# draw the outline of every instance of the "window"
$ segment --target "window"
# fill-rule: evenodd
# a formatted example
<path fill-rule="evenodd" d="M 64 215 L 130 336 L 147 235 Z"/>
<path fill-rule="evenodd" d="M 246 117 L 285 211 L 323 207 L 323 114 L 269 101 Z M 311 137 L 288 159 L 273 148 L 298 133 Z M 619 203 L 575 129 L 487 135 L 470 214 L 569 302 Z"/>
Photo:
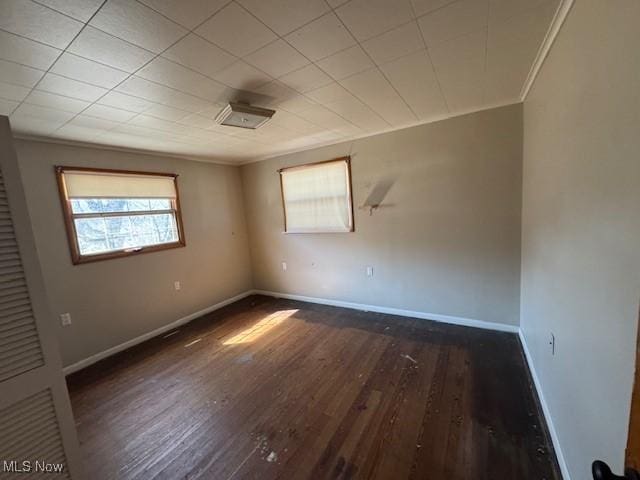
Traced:
<path fill-rule="evenodd" d="M 178 247 L 185 245 L 177 187 L 177 175 L 68 167 L 55 167 L 72 258 L 74 264 Z"/>
<path fill-rule="evenodd" d="M 349 232 L 353 231 L 353 214 L 351 188 L 350 161 L 349 157 L 339 159 L 281 169 L 280 174 L 286 233 L 318 233 Z"/>

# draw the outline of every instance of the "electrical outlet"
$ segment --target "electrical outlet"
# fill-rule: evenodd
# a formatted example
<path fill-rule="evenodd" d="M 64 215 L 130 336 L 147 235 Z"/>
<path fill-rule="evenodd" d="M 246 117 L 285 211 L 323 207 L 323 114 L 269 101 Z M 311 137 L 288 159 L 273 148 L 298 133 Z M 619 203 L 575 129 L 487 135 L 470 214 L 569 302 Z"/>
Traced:
<path fill-rule="evenodd" d="M 72 324 L 72 321 L 70 313 L 62 313 L 64 314 L 60 314 L 60 319 L 62 327 L 63 326 L 68 326 Z"/>
<path fill-rule="evenodd" d="M 372 277 L 373 275 L 373 267 L 371 266 L 367 266 L 366 269 L 366 274 L 368 277 Z"/>
<path fill-rule="evenodd" d="M 175 281 L 174 283 L 174 287 L 176 291 L 182 290 L 181 289 L 181 285 L 180 281 Z"/>
<path fill-rule="evenodd" d="M 555 355 L 556 345 L 556 341 L 555 336 L 552 332 L 551 335 L 551 336 L 549 344 L 550 344 L 551 348 L 551 352 L 552 356 Z"/>
<path fill-rule="evenodd" d="M 282 262 L 282 269 L 283 271 L 287 271 L 287 264 L 286 262 Z"/>

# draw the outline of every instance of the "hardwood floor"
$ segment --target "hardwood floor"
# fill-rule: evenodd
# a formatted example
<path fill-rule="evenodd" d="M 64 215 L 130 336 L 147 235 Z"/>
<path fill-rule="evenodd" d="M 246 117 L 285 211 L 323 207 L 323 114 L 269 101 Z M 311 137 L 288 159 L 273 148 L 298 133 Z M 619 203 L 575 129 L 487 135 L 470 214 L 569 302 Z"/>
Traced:
<path fill-rule="evenodd" d="M 458 480 L 560 479 L 516 335 L 367 312 L 254 296 L 197 320 L 173 334 L 151 340 L 67 378 L 88 478 L 97 479 L 343 479 L 352 478 Z"/>

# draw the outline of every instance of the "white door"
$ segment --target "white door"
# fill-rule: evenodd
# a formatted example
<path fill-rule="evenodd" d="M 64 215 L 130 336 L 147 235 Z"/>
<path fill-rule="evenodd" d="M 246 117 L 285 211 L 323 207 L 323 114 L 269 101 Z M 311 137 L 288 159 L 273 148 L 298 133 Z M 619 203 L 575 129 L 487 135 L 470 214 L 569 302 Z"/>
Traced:
<path fill-rule="evenodd" d="M 30 478 L 51 477 L 44 472 L 64 470 L 54 478 L 81 478 L 79 452 L 75 428 L 52 322 L 44 287 L 9 124 L 7 117 L 0 116 L 0 478 Z"/>

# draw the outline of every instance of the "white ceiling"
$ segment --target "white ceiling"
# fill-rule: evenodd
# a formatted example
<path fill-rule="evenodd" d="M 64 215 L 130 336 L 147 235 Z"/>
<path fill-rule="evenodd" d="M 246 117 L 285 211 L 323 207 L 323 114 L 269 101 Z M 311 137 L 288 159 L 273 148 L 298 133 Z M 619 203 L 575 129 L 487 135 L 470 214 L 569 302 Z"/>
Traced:
<path fill-rule="evenodd" d="M 466 112 L 519 101 L 523 86 L 560 0 L 55 0 L 1 0 L 0 5 L 0 114 L 9 115 L 16 134 L 161 152 L 175 155 L 238 163 L 436 120 Z M 228 100 L 239 100 L 278 110 L 272 121 L 255 131 L 219 126 L 212 120 Z"/>

